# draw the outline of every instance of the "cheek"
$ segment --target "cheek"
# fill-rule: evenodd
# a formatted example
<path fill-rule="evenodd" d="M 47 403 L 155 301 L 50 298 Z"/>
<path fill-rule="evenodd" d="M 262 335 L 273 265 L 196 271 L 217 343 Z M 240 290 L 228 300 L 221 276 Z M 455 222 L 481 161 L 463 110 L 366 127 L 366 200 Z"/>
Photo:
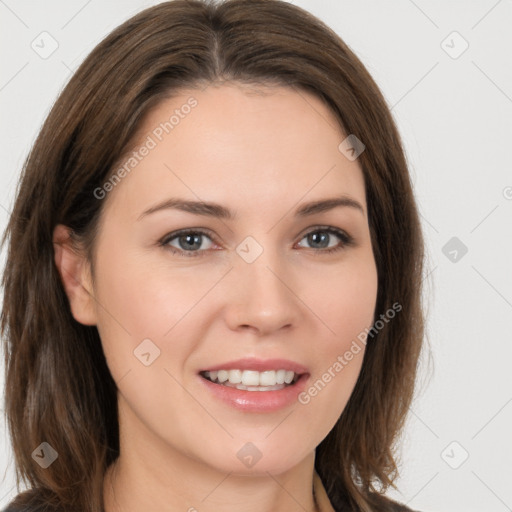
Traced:
<path fill-rule="evenodd" d="M 373 256 L 364 254 L 359 258 L 350 260 L 336 268 L 326 268 L 317 274 L 314 281 L 317 286 L 307 285 L 310 289 L 308 293 L 308 305 L 323 322 L 325 329 L 322 345 L 325 349 L 324 354 L 333 354 L 345 349 L 363 331 L 371 326 L 374 316 L 377 296 L 378 280 L 376 267 Z"/>
<path fill-rule="evenodd" d="M 197 266 L 172 268 L 160 258 L 154 259 L 139 251 L 121 251 L 122 243 L 104 245 L 96 269 L 96 282 L 95 293 L 97 301 L 98 328 L 107 362 L 116 382 L 129 371 L 136 374 L 146 369 L 143 362 L 153 361 L 150 368 L 157 367 L 179 373 L 190 354 L 194 352 L 201 336 L 193 336 L 201 330 L 201 310 L 208 302 L 204 298 L 225 272 L 225 268 L 204 270 Z M 148 378 L 147 372 L 140 377 Z M 141 360 L 140 355 L 149 353 L 145 356 Z"/>
<path fill-rule="evenodd" d="M 297 399 L 304 409 L 303 413 L 307 416 L 310 427 L 325 436 L 335 424 L 347 404 L 359 376 L 365 352 L 364 333 L 372 326 L 375 310 L 378 283 L 376 267 L 372 257 L 355 264 L 351 264 L 334 272 L 330 271 L 329 278 L 319 275 L 316 282 L 323 284 L 309 294 L 309 303 L 315 306 L 314 312 L 324 323 L 323 333 L 318 342 L 318 349 L 315 353 L 315 373 L 311 377 L 308 387 Z"/>
<path fill-rule="evenodd" d="M 133 367 L 135 363 L 140 363 L 136 360 L 138 347 L 145 340 L 151 340 L 155 347 L 146 341 L 154 358 L 160 349 L 163 353 L 166 335 L 197 299 L 197 292 L 181 280 L 168 280 L 158 269 L 150 268 L 142 256 L 123 254 L 112 246 L 104 248 L 97 264 L 95 293 L 98 322 L 98 329 L 109 366 L 115 379 Z"/>
<path fill-rule="evenodd" d="M 331 329 L 336 333 L 326 337 L 327 340 L 324 361 L 328 365 L 325 371 L 339 375 L 343 374 L 343 388 L 347 389 L 355 385 L 362 363 L 365 347 L 363 335 L 372 327 L 374 317 L 377 295 L 378 281 L 376 268 L 372 257 L 365 265 L 362 261 L 359 266 L 353 266 L 350 272 L 340 273 L 337 279 L 333 278 L 329 285 L 331 300 L 327 307 L 326 316 L 329 320 Z M 327 376 L 322 380 L 328 380 Z"/>

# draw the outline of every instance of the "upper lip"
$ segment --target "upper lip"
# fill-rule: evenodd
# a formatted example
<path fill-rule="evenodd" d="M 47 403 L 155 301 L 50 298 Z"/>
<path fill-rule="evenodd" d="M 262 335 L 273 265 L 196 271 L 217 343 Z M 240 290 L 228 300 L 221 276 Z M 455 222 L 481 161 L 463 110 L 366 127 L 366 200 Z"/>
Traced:
<path fill-rule="evenodd" d="M 292 371 L 297 374 L 301 374 L 308 373 L 307 368 L 296 362 L 284 359 L 268 359 L 246 358 L 245 358 L 222 363 L 201 370 L 201 372 L 209 371 L 228 370 L 238 369 L 241 370 L 252 370 L 261 372 L 268 370 L 283 370 Z"/>

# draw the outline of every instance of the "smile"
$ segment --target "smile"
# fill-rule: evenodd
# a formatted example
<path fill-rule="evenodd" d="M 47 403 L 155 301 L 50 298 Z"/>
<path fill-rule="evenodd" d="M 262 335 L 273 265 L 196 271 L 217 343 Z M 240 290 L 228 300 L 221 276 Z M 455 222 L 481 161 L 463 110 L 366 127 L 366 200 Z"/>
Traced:
<path fill-rule="evenodd" d="M 278 391 L 296 382 L 300 375 L 292 371 L 283 369 L 262 371 L 250 370 L 230 369 L 232 370 L 205 371 L 200 374 L 213 383 L 246 391 Z"/>

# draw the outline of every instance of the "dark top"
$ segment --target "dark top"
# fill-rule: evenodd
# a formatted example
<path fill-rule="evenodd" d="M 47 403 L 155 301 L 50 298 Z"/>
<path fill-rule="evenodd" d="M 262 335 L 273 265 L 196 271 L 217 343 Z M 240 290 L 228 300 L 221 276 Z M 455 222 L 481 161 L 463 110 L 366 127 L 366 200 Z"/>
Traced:
<path fill-rule="evenodd" d="M 29 490 L 17 496 L 11 502 L 2 512 L 68 512 L 61 509 L 56 509 L 48 506 L 37 492 L 33 490 Z M 341 512 L 334 508 L 330 501 L 318 475 L 315 470 L 314 491 L 319 509 L 323 512 L 335 511 L 336 512 Z M 383 507 L 386 511 L 399 512 L 417 512 L 401 504 L 395 502 L 385 497 L 386 503 Z M 26 503 L 25 505 L 15 504 L 21 500 Z M 343 512 L 347 511 L 346 507 L 339 505 Z M 70 512 L 80 512 L 75 510 Z"/>
<path fill-rule="evenodd" d="M 43 508 L 42 510 L 41 507 L 27 507 L 19 508 L 9 505 L 8 507 L 0 512 L 43 512 Z M 402 505 L 397 503 L 395 509 L 394 507 L 394 512 L 418 512 Z"/>
<path fill-rule="evenodd" d="M 0 512 L 45 512 L 39 507 L 24 507 L 20 508 L 8 505 L 8 507 Z M 397 503 L 394 509 L 394 512 L 417 512 L 403 505 Z"/>
<path fill-rule="evenodd" d="M 47 512 L 40 506 L 34 506 L 16 507 L 10 504 L 1 512 Z M 395 508 L 392 510 L 395 512 L 418 512 L 411 509 L 403 505 L 396 503 Z"/>

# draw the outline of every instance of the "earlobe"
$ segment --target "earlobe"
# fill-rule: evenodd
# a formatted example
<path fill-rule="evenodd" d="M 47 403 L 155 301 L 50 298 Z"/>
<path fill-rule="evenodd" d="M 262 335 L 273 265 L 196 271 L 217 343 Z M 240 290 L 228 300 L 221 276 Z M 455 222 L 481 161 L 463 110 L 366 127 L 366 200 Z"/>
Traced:
<path fill-rule="evenodd" d="M 74 245 L 70 235 L 70 228 L 63 225 L 57 225 L 54 230 L 53 234 L 54 260 L 70 304 L 71 311 L 74 318 L 79 322 L 85 325 L 96 325 L 96 311 L 92 285 L 92 281 L 90 276 L 89 263 L 85 255 L 80 253 Z"/>

